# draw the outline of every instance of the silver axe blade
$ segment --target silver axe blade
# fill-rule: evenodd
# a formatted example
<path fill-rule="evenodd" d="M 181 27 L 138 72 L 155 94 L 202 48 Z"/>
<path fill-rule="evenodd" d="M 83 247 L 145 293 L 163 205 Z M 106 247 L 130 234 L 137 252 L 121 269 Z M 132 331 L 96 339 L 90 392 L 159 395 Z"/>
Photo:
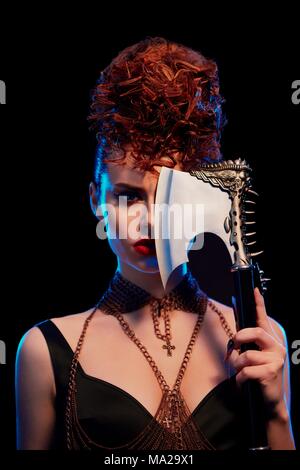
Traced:
<path fill-rule="evenodd" d="M 188 261 L 188 251 L 193 245 L 194 237 L 206 233 L 212 233 L 221 238 L 227 248 L 232 260 L 233 267 L 244 267 L 249 266 L 250 260 L 248 250 L 244 243 L 245 237 L 245 231 L 242 195 L 251 189 L 249 173 L 251 170 L 245 162 L 239 159 L 234 161 L 230 160 L 214 164 L 205 164 L 198 169 L 185 172 L 172 169 L 162 166 L 158 181 L 155 202 L 155 213 L 154 234 L 158 264 L 163 285 L 165 289 L 171 273 L 180 265 Z M 182 208 L 182 214 L 185 213 L 184 207 L 190 207 L 186 218 L 177 220 L 175 225 L 170 223 L 172 210 L 178 206 Z M 187 235 L 185 231 L 180 238 L 175 228 L 184 225 L 189 225 Z M 197 217 L 198 221 L 193 225 L 195 221 L 195 214 L 199 214 L 199 208 L 202 208 L 202 217 Z M 199 249 L 203 246 L 199 244 Z"/>

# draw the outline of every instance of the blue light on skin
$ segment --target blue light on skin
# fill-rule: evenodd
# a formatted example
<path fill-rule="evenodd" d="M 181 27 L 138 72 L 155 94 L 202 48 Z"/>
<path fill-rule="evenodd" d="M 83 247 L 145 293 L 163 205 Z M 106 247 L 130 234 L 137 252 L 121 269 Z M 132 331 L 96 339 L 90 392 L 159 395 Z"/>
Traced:
<path fill-rule="evenodd" d="M 22 349 L 27 336 L 27 332 L 22 338 L 19 344 L 16 355 L 15 377 L 15 385 L 16 395 L 15 400 L 16 398 L 16 404 L 20 403 L 20 398 L 18 394 L 18 390 L 21 388 L 18 385 L 18 378 L 20 374 L 21 367 L 20 360 L 20 353 Z M 16 425 L 17 445 L 18 450 L 19 448 L 19 432 L 20 424 L 19 422 L 20 418 L 20 414 L 18 410 L 18 406 L 17 404 L 16 415 Z"/>

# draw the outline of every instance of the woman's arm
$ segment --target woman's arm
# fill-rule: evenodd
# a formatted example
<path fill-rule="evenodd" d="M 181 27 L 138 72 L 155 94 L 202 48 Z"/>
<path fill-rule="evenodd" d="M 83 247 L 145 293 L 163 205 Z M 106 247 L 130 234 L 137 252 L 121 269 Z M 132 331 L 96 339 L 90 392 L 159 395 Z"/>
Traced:
<path fill-rule="evenodd" d="M 291 407 L 290 375 L 290 366 L 288 352 L 288 344 L 285 330 L 277 321 L 270 317 L 268 317 L 272 326 L 275 331 L 274 332 L 279 337 L 282 344 L 284 345 L 286 353 L 283 369 L 284 397 L 283 401 L 277 407 L 274 411 L 274 417 L 269 420 L 267 424 L 267 434 L 270 447 L 274 450 L 295 450 L 295 445 L 291 423 L 290 415 Z"/>
<path fill-rule="evenodd" d="M 50 448 L 52 439 L 55 421 L 55 411 L 54 407 L 55 389 L 55 384 L 49 351 L 45 340 L 41 332 L 38 328 L 34 327 L 25 334 L 20 342 L 17 354 L 15 382 L 16 394 L 17 432 L 17 450 L 45 450 Z"/>
<path fill-rule="evenodd" d="M 295 446 L 290 417 L 290 388 L 289 365 L 288 348 L 285 331 L 279 323 L 267 315 L 263 297 L 256 287 L 255 292 L 257 319 L 257 327 L 253 328 L 245 328 L 238 331 L 234 338 L 235 348 L 237 349 L 244 343 L 255 342 L 259 347 L 260 351 L 252 350 L 246 351 L 237 356 L 234 363 L 238 373 L 236 377 L 237 383 L 241 384 L 249 379 L 258 380 L 261 386 L 268 412 L 267 432 L 268 442 L 272 450 L 294 450 Z"/>

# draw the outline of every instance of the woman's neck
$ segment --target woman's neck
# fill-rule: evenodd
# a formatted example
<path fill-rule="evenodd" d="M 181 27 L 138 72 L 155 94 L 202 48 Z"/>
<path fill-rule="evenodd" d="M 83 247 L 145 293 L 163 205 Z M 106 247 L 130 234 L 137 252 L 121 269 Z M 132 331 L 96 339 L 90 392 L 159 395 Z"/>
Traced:
<path fill-rule="evenodd" d="M 123 277 L 140 287 L 152 295 L 157 298 L 162 298 L 168 293 L 175 288 L 178 283 L 182 280 L 187 271 L 187 264 L 185 263 L 179 266 L 174 270 L 169 279 L 165 290 L 162 283 L 161 278 L 159 271 L 154 273 L 146 273 L 138 270 L 123 262 L 119 260 L 118 265 L 118 270 Z"/>

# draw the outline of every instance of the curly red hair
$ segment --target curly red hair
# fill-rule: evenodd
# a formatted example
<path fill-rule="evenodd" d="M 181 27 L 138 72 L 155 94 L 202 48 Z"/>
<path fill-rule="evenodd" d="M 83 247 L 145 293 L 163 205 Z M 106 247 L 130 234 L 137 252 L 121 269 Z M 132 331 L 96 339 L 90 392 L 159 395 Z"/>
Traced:
<path fill-rule="evenodd" d="M 194 168 L 204 160 L 217 161 L 221 159 L 220 146 L 221 133 L 224 123 L 221 107 L 223 100 L 219 92 L 218 70 L 215 61 L 205 58 L 202 54 L 184 46 L 159 37 L 147 37 L 146 39 L 125 49 L 102 71 L 96 86 L 92 92 L 89 119 L 92 129 L 96 130 L 98 144 L 95 173 L 95 181 L 99 180 L 102 165 L 109 161 L 123 163 L 125 159 L 125 147 L 129 145 L 134 159 L 134 166 L 146 170 L 155 171 L 152 166 L 161 164 L 172 167 L 176 164 L 174 153 L 181 155 L 180 161 L 184 171 Z"/>

